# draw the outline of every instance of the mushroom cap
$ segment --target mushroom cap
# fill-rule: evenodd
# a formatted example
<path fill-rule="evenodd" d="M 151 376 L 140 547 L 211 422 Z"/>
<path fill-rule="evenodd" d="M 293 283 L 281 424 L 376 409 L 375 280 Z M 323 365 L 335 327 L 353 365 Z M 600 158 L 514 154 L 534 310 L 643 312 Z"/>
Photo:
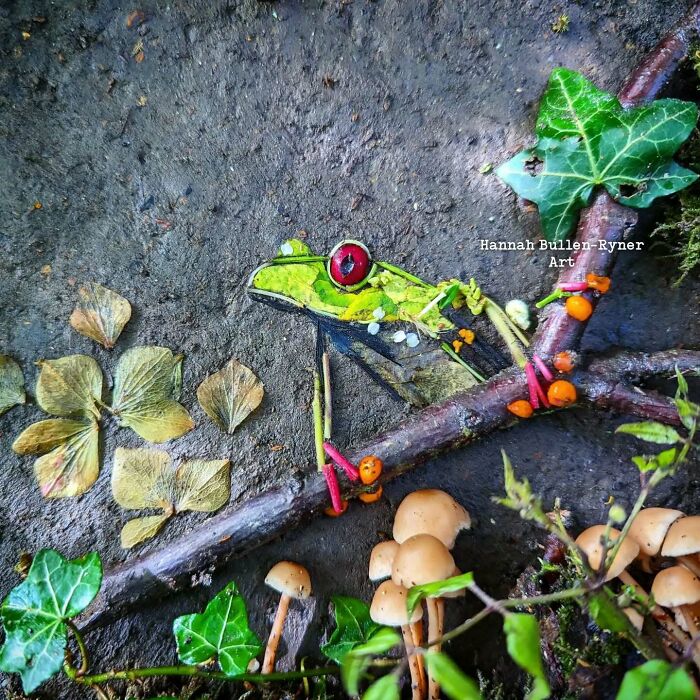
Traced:
<path fill-rule="evenodd" d="M 700 579 L 684 566 L 678 565 L 660 571 L 656 576 L 652 585 L 651 592 L 656 603 L 665 607 L 678 607 L 684 605 L 689 605 L 700 601 Z"/>
<path fill-rule="evenodd" d="M 407 589 L 394 583 L 391 579 L 381 583 L 375 592 L 370 609 L 370 616 L 373 621 L 379 624 L 395 627 L 414 623 L 420 621 L 422 617 L 422 609 L 420 605 L 416 606 L 409 620 L 407 608 Z"/>
<path fill-rule="evenodd" d="M 284 594 L 296 599 L 308 599 L 312 592 L 310 576 L 309 573 L 305 567 L 297 563 L 289 561 L 280 561 L 271 568 L 265 579 L 265 584 L 282 594 Z"/>
<path fill-rule="evenodd" d="M 662 556 L 671 556 L 675 557 L 688 555 L 700 552 L 700 516 L 695 515 L 682 518 L 674 522 L 671 526 L 668 531 L 661 550 Z"/>
<path fill-rule="evenodd" d="M 651 556 L 657 555 L 672 524 L 684 515 L 682 511 L 666 508 L 652 507 L 640 511 L 632 523 L 629 534 L 640 546 L 640 555 Z"/>
<path fill-rule="evenodd" d="M 448 549 L 453 549 L 457 535 L 460 531 L 471 527 L 471 519 L 469 513 L 447 493 L 441 490 L 433 489 L 416 490 L 406 496 L 398 507 L 395 517 L 393 531 L 393 537 L 399 544 L 417 534 L 428 533 L 442 541 Z"/>
<path fill-rule="evenodd" d="M 395 556 L 399 548 L 399 543 L 393 540 L 381 542 L 374 547 L 371 553 L 369 563 L 369 579 L 372 581 L 379 581 L 391 577 L 393 564 Z"/>
<path fill-rule="evenodd" d="M 409 588 L 416 585 L 421 585 L 438 581 L 451 577 L 456 567 L 454 560 L 446 546 L 437 538 L 428 534 L 418 534 L 408 539 L 401 544 L 395 556 L 392 571 L 392 579 L 396 584 Z"/>
<path fill-rule="evenodd" d="M 587 556 L 589 564 L 594 570 L 600 569 L 602 554 L 601 539 L 606 531 L 606 525 L 595 525 L 582 532 L 576 539 L 576 543 Z M 638 543 L 627 536 L 623 541 L 609 569 L 605 579 L 607 581 L 618 577 L 637 556 L 640 550 Z M 620 531 L 610 527 L 609 540 L 614 544 L 620 536 Z"/>

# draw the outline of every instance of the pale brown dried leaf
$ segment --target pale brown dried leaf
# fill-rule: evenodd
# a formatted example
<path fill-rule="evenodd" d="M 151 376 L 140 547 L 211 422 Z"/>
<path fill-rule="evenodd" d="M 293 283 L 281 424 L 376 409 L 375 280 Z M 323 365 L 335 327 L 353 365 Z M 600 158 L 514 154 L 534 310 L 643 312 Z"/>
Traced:
<path fill-rule="evenodd" d="M 97 283 L 89 283 L 79 289 L 79 300 L 69 319 L 70 324 L 76 331 L 109 349 L 114 346 L 124 327 L 131 317 L 131 305 L 126 299 L 117 293 Z"/>

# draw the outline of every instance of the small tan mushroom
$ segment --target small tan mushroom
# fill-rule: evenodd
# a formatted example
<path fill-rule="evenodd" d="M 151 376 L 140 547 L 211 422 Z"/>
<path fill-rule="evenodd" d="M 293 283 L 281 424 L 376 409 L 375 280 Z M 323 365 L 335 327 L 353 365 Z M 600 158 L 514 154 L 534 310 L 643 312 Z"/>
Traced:
<path fill-rule="evenodd" d="M 271 673 L 274 669 L 275 658 L 291 599 L 308 599 L 312 593 L 310 576 L 306 568 L 296 562 L 282 561 L 272 567 L 265 579 L 265 584 L 281 594 L 280 599 L 266 648 L 262 669 L 263 674 Z"/>
<path fill-rule="evenodd" d="M 623 541 L 605 577 L 606 582 L 618 577 L 625 584 L 633 587 L 636 592 L 647 601 L 648 597 L 642 586 L 625 570 L 639 554 L 640 549 L 639 544 L 627 536 Z M 603 547 L 601 541 L 607 529 L 606 525 L 597 525 L 589 528 L 580 534 L 576 541 L 576 543 L 586 555 L 590 566 L 595 572 L 600 568 L 602 561 Z M 663 609 L 656 605 L 652 608 L 652 615 L 682 647 L 687 643 L 686 635 Z M 620 531 L 614 528 L 610 528 L 609 535 L 610 541 L 614 544 L 620 536 Z M 634 620 L 630 618 L 634 625 Z"/>
<path fill-rule="evenodd" d="M 412 683 L 412 694 L 413 700 L 422 700 L 424 693 L 424 686 L 418 663 L 418 657 L 414 652 L 415 647 L 411 625 L 421 622 L 422 614 L 420 607 L 416 607 L 409 619 L 407 607 L 407 589 L 395 583 L 390 579 L 381 583 L 374 594 L 370 609 L 370 617 L 375 623 L 401 628 L 408 660 Z"/>
<path fill-rule="evenodd" d="M 682 518 L 674 522 L 669 529 L 661 549 L 661 556 L 674 557 L 692 571 L 696 576 L 700 576 L 700 559 L 698 555 L 700 551 L 700 516 L 695 515 Z"/>
<path fill-rule="evenodd" d="M 425 489 L 415 491 L 404 498 L 397 510 L 394 521 L 393 534 L 394 538 L 397 542 L 402 543 L 414 535 L 428 533 L 441 540 L 448 549 L 453 549 L 457 535 L 460 531 L 471 527 L 471 519 L 468 511 L 464 508 L 447 493 L 436 489 Z"/>
<path fill-rule="evenodd" d="M 394 582 L 407 588 L 443 580 L 452 576 L 456 569 L 453 557 L 442 541 L 432 535 L 420 534 L 410 537 L 401 544 L 395 557 L 392 572 L 392 578 Z M 433 598 L 427 597 L 426 602 L 428 617 L 428 639 L 429 643 L 443 637 L 444 605 L 441 598 Z M 439 686 L 433 678 L 429 678 L 430 699 L 439 698 Z"/>
<path fill-rule="evenodd" d="M 399 548 L 399 543 L 393 540 L 378 543 L 373 549 L 370 556 L 369 567 L 369 579 L 374 582 L 383 580 L 391 577 L 394 558 Z"/>
<path fill-rule="evenodd" d="M 684 566 L 678 565 L 663 570 L 657 574 L 653 582 L 651 592 L 657 604 L 672 609 L 678 617 L 682 617 L 685 622 L 691 637 L 695 637 L 700 633 L 690 606 L 700 601 L 700 578 Z M 696 652 L 693 657 L 696 664 L 700 663 L 700 653 Z"/>
<path fill-rule="evenodd" d="M 638 557 L 641 568 L 648 573 L 652 572 L 651 559 L 659 554 L 666 535 L 673 523 L 685 515 L 682 511 L 667 508 L 651 507 L 640 511 L 633 521 L 628 534 L 633 539 L 639 544 L 640 550 Z"/>

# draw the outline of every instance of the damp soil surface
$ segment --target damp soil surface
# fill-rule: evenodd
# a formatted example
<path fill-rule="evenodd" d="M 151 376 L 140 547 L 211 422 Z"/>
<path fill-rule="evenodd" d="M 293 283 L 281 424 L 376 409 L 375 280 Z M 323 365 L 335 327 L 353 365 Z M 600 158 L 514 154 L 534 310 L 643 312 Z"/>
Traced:
<path fill-rule="evenodd" d="M 479 0 L 283 2 L 200 0 L 137 3 L 11 1 L 0 6 L 0 351 L 18 359 L 32 391 L 39 359 L 81 353 L 95 355 L 109 379 L 121 350 L 139 344 L 161 344 L 185 354 L 183 402 L 197 420 L 196 430 L 166 446 L 174 457 L 230 457 L 234 504 L 313 466 L 310 409 L 314 334 L 307 322 L 250 301 L 243 290 L 248 275 L 288 237 L 300 234 L 315 251 L 327 251 L 341 238 L 360 238 L 381 256 L 431 280 L 475 276 L 494 298 L 536 300 L 550 289 L 556 274 L 548 253 L 481 251 L 479 240 L 537 240 L 538 222 L 493 175 L 480 173 L 482 164 L 499 163 L 530 140 L 538 100 L 551 69 L 562 64 L 582 71 L 604 88 L 615 91 L 633 65 L 684 12 L 686 0 L 588 1 Z M 293 606 L 289 640 L 282 645 L 281 668 L 289 668 L 293 656 L 318 658 L 318 641 L 328 632 L 330 595 L 372 596 L 365 569 L 370 548 L 391 528 L 392 512 L 405 494 L 418 487 L 443 487 L 470 509 L 475 527 L 458 539 L 455 561 L 493 595 L 506 595 L 522 568 L 541 554 L 537 533 L 490 500 L 501 489 L 501 447 L 550 504 L 558 495 L 580 526 L 602 519 L 611 494 L 624 506 L 634 498 L 640 481 L 628 458 L 638 450 L 633 440 L 612 435 L 622 417 L 583 408 L 539 418 L 431 462 L 385 486 L 386 497 L 371 507 L 354 502 L 344 518 L 319 518 L 233 564 L 188 593 L 134 614 L 88 636 L 96 670 L 175 662 L 171 620 L 183 612 L 197 610 L 224 582 L 235 578 L 249 602 L 252 625 L 263 636 L 269 627 L 277 597 L 261 583 L 269 567 L 280 558 L 298 559 L 311 569 L 316 597 L 307 607 Z M 19 580 L 13 568 L 20 554 L 51 546 L 72 557 L 96 549 L 108 564 L 136 555 L 119 549 L 119 532 L 128 515 L 112 500 L 109 481 L 114 448 L 143 444 L 133 433 L 106 421 L 100 479 L 87 494 L 74 500 L 43 500 L 34 482 L 31 461 L 10 452 L 12 438 L 42 414 L 32 402 L 0 418 L 0 591 L 3 595 Z M 673 289 L 674 265 L 645 251 L 620 254 L 612 289 L 586 335 L 586 347 L 597 353 L 620 347 L 647 350 L 699 344 L 698 285 L 693 279 Z M 336 388 L 335 437 L 340 447 L 361 442 L 408 412 L 350 362 L 333 355 Z M 263 405 L 233 436 L 223 436 L 196 404 L 195 386 L 232 356 L 253 368 L 267 387 Z M 135 312 L 115 351 L 105 352 L 66 323 L 81 283 L 95 280 L 124 294 Z M 449 651 L 466 669 L 501 679 L 518 696 L 519 679 L 505 660 L 496 621 L 451 644 Z M 696 509 L 700 490 L 696 463 L 655 497 L 670 505 Z M 172 541 L 203 517 L 183 514 L 141 552 Z M 116 685 L 117 697 L 148 697 L 178 684 Z M 80 698 L 75 688 L 61 681 L 46 684 L 46 698 Z M 449 605 L 448 626 L 474 610 L 469 600 Z M 561 12 L 570 15 L 570 31 L 557 35 L 550 27 Z M 0 694 L 18 698 L 17 680 L 2 676 Z M 212 697 L 238 697 L 242 688 L 213 688 Z"/>

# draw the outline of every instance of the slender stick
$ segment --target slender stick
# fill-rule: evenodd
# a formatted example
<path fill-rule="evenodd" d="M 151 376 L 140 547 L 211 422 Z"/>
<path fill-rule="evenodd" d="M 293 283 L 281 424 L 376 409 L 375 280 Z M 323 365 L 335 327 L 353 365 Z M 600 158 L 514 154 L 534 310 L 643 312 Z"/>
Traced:
<path fill-rule="evenodd" d="M 323 435 L 325 441 L 330 441 L 332 434 L 332 391 L 331 376 L 330 357 L 328 351 L 324 350 L 322 357 L 323 380 L 324 398 Z"/>
<path fill-rule="evenodd" d="M 317 470 L 321 473 L 326 463 L 325 452 L 323 447 L 324 437 L 324 421 L 322 405 L 322 401 L 321 378 L 318 371 L 314 370 L 313 381 L 314 389 L 312 405 L 314 429 L 314 440 Z"/>

